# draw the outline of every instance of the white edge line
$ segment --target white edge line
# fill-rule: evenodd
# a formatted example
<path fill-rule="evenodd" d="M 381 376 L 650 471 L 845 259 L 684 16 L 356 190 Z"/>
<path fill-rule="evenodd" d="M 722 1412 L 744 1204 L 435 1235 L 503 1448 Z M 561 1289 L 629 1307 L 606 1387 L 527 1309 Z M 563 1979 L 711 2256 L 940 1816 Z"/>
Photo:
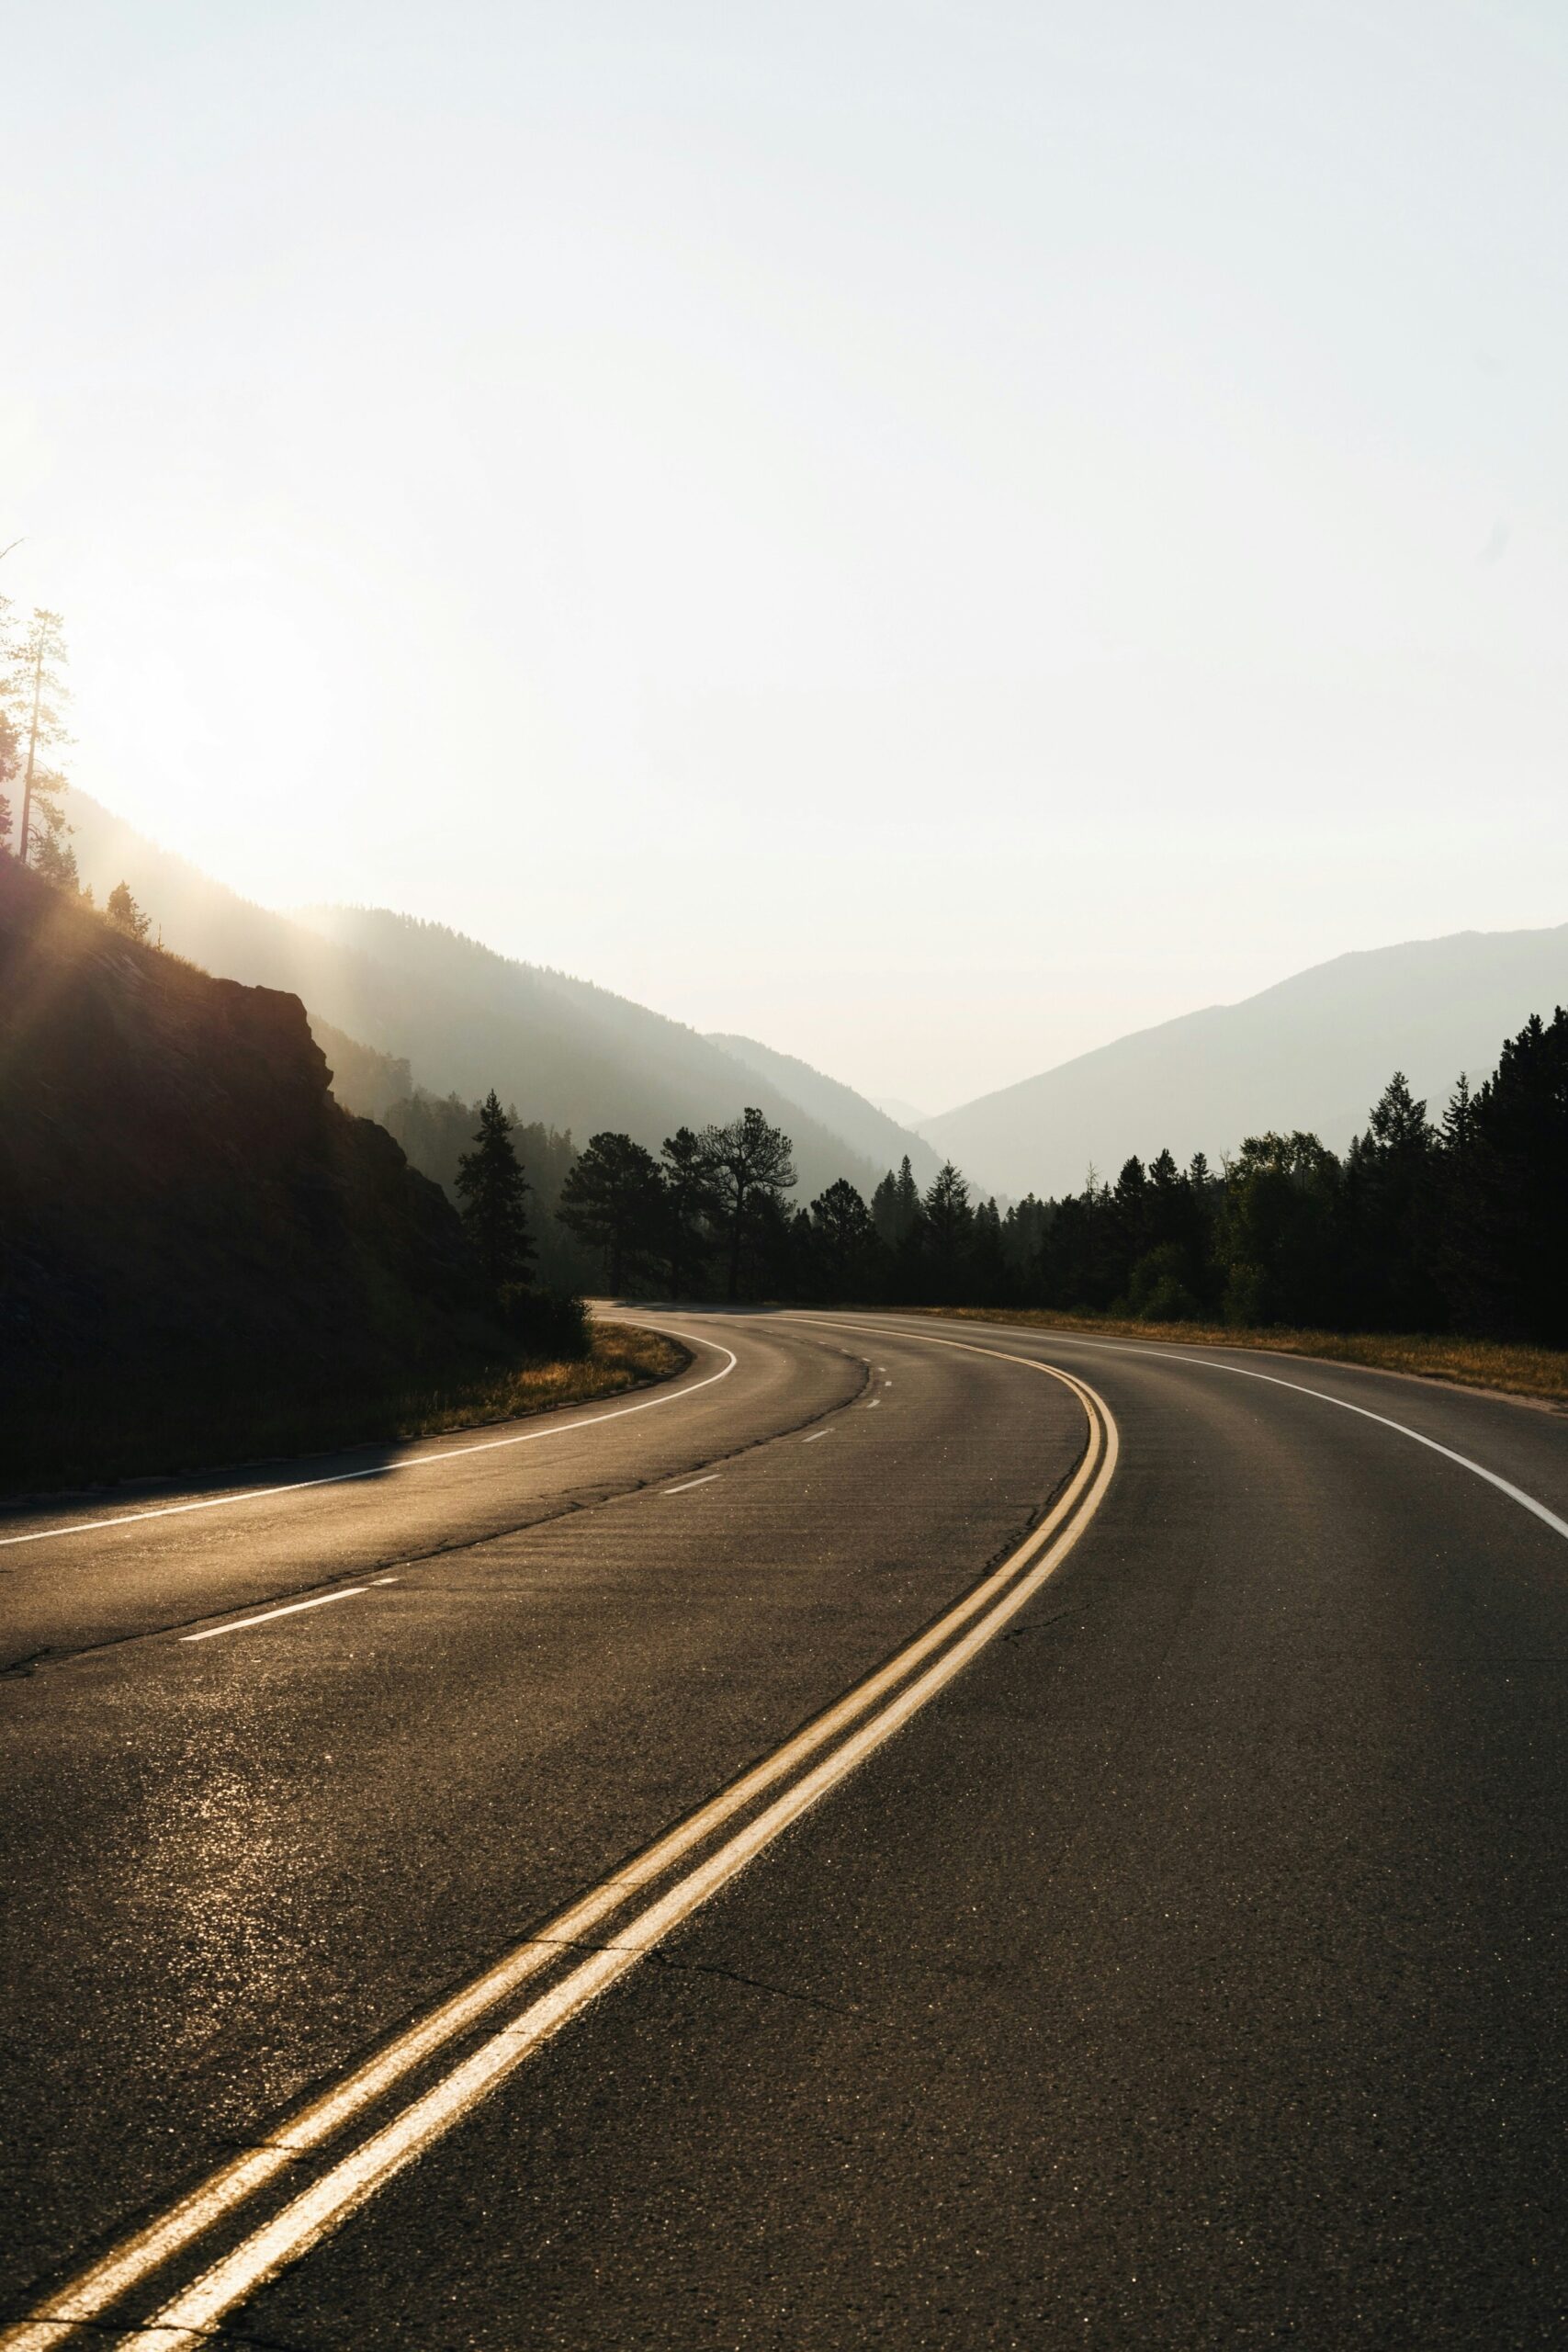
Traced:
<path fill-rule="evenodd" d="M 369 1588 L 363 1586 L 348 1588 L 276 1607 L 260 1613 L 177 1637 L 184 1643 L 200 1642 L 264 1623 L 283 1616 L 318 1608 L 364 1593 Z"/>
<path fill-rule="evenodd" d="M 1389 1429 L 1463 1468 L 1498 1490 L 1568 1540 L 1568 1522 L 1534 1497 L 1485 1465 L 1394 1419 L 1332 1394 L 1213 1356 L 1195 1357 L 1166 1347 L 1153 1348 L 1134 1342 L 1097 1340 L 1064 1330 L 1055 1334 L 1048 1327 L 997 1326 L 998 1332 L 1118 1355 L 1130 1354 L 1156 1362 L 1173 1362 L 1263 1382 L 1324 1402 Z M 973 1342 L 945 1340 L 945 1345 L 968 1346 L 972 1351 L 1005 1355 L 1001 1350 L 987 1350 Z M 1376 1371 L 1375 1367 L 1346 1366 L 1347 1371 Z M 785 1317 L 780 1319 L 814 1320 L 812 1317 Z"/>
<path fill-rule="evenodd" d="M 685 1387 L 581 1419 L 553 1421 L 549 1426 L 502 1438 L 378 1464 L 364 1468 L 224 1494 L 197 1500 L 92 1521 L 63 1522 L 21 1534 L 0 1537 L 0 1548 L 56 1539 L 177 1515 L 245 1504 L 289 1493 L 390 1475 L 553 1437 L 684 1399 L 725 1377 L 737 1367 L 736 1353 L 717 1343 L 691 1334 L 673 1332 L 670 1335 L 727 1355 L 728 1361 L 720 1370 Z"/>

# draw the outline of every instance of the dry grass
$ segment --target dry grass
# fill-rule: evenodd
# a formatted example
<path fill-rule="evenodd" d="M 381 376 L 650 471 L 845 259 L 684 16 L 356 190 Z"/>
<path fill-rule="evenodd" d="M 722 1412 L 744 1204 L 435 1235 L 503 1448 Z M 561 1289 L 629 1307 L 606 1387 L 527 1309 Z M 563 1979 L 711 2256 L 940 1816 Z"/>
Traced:
<path fill-rule="evenodd" d="M 302 1393 L 268 1384 L 254 1389 L 209 1382 L 196 1389 L 152 1383 L 131 1394 L 122 1387 L 106 1395 L 84 1383 L 29 1401 L 6 1414 L 0 1493 L 41 1494 L 128 1480 L 220 1473 L 286 1457 L 382 1444 L 522 1418 L 613 1396 L 671 1377 L 692 1361 L 687 1351 L 660 1334 L 636 1327 L 594 1322 L 591 1357 L 577 1363 L 513 1358 L 503 1363 L 468 1360 L 415 1385 Z"/>
<path fill-rule="evenodd" d="M 525 1363 L 402 1398 L 394 1436 L 406 1439 L 532 1416 L 544 1411 L 598 1399 L 674 1376 L 692 1360 L 688 1351 L 660 1333 L 637 1327 L 596 1322 L 592 1325 L 592 1354 L 582 1363 Z"/>
<path fill-rule="evenodd" d="M 1307 1329 L 1242 1329 L 1222 1325 L 1137 1321 L 1100 1315 L 1059 1313 L 1052 1310 L 953 1307 L 914 1310 L 951 1317 L 1136 1339 L 1150 1342 L 1201 1344 L 1296 1354 L 1399 1373 L 1518 1396 L 1568 1411 L 1568 1351 L 1461 1339 L 1395 1334 L 1346 1334 Z"/>

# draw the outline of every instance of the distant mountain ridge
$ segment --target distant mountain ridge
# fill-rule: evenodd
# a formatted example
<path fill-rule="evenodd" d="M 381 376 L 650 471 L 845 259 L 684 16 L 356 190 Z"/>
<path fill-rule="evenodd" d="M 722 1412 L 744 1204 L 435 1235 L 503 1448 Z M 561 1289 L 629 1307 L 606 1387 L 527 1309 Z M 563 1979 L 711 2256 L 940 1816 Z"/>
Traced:
<path fill-rule="evenodd" d="M 1060 1195 L 1081 1188 L 1089 1163 L 1109 1178 L 1134 1153 L 1145 1159 L 1167 1146 L 1183 1161 L 1200 1148 L 1216 1160 L 1251 1133 L 1307 1128 L 1337 1150 L 1367 1124 L 1368 1111 L 1396 1067 L 1439 1114 L 1462 1070 L 1475 1082 L 1492 1071 L 1504 1038 L 1568 999 L 1568 924 L 1549 929 L 1500 933 L 1470 932 L 1348 954 L 1289 978 L 1234 1005 L 1206 1008 L 1132 1035 L 934 1118 L 922 1130 L 931 1145 L 998 1190 Z"/>
<path fill-rule="evenodd" d="M 409 1066 L 414 1082 L 471 1100 L 492 1086 L 527 1119 L 571 1132 L 580 1144 L 599 1128 L 624 1129 L 653 1151 L 678 1125 L 730 1120 L 750 1102 L 793 1136 L 802 1201 L 844 1175 L 868 1194 L 888 1163 L 877 1163 L 757 1069 L 744 1067 L 696 1031 L 586 981 L 511 959 L 441 926 L 378 909 L 320 908 L 289 917 L 260 907 L 152 843 L 79 789 L 71 797 L 79 866 L 100 899 L 123 877 L 170 947 L 217 974 L 299 994 L 318 1026 Z"/>

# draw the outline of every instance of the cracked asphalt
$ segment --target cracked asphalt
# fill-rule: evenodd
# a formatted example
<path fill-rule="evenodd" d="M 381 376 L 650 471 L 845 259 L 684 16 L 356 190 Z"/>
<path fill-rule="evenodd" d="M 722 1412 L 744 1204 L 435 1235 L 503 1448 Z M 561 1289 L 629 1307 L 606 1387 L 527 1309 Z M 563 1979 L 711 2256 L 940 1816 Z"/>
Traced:
<path fill-rule="evenodd" d="M 704 1347 L 666 1409 L 605 1421 L 568 1414 L 550 1442 L 0 1552 L 3 1656 L 34 1662 L 0 1683 L 7 1884 L 0 2290 L 8 2312 L 277 2119 L 784 1738 L 1010 1551 L 1074 1467 L 1085 1432 L 1073 1396 L 1004 1355 L 1055 1362 L 1095 1385 L 1117 1419 L 1122 1459 L 1099 1516 L 1021 1618 L 886 1747 L 330 2239 L 259 2293 L 213 2340 L 317 2352 L 513 2352 L 518 2347 L 1124 2346 L 1555 2345 L 1568 2338 L 1562 1996 L 1568 1797 L 1568 1539 L 1450 1458 L 1327 1400 L 1348 1401 L 1490 1468 L 1568 1521 L 1568 1430 L 1558 1417 L 1346 1367 L 969 1326 L 671 1313 L 668 1323 L 735 1352 L 731 1374 Z M 321 1597 L 323 1605 L 192 1644 L 192 1630 Z M 0 1522 L 3 1537 L 86 1508 Z"/>

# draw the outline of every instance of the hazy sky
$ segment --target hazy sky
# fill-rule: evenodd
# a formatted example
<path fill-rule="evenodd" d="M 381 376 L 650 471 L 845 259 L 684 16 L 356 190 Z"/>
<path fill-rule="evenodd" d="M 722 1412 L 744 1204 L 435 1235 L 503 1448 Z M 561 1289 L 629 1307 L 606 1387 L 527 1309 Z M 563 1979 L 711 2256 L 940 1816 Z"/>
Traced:
<path fill-rule="evenodd" d="M 1151 1020 L 1246 991 L 1352 945 L 1568 918 L 1568 10 L 1560 0 L 994 0 L 353 6 L 68 0 L 6 17 L 0 542 L 25 532 L 0 586 L 66 612 L 75 661 L 76 777 L 157 838 L 272 904 L 339 897 L 408 908 L 607 984 L 697 1025 L 748 1031 L 859 1084 L 938 1109 Z"/>

